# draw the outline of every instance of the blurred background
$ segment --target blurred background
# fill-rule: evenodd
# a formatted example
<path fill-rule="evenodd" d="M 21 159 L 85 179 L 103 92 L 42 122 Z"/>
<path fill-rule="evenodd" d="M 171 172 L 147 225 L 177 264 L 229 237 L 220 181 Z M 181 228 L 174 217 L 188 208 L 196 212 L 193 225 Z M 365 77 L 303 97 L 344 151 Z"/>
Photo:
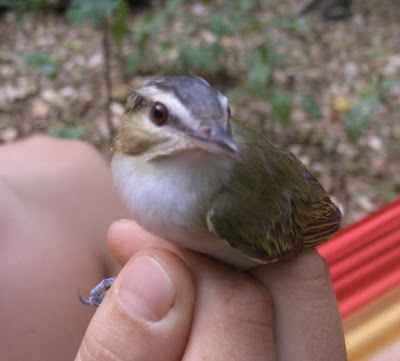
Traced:
<path fill-rule="evenodd" d="M 340 1 L 336 0 L 305 1 L 285 0 L 194 1 L 60 0 L 0 0 L 0 144 L 38 133 L 83 139 L 93 144 L 108 157 L 110 140 L 118 126 L 130 88 L 138 87 L 151 77 L 172 74 L 196 74 L 205 78 L 229 97 L 233 114 L 251 123 L 273 143 L 289 149 L 305 163 L 332 195 L 344 214 L 344 225 L 354 222 L 400 194 L 400 20 L 400 2 L 387 0 Z"/>

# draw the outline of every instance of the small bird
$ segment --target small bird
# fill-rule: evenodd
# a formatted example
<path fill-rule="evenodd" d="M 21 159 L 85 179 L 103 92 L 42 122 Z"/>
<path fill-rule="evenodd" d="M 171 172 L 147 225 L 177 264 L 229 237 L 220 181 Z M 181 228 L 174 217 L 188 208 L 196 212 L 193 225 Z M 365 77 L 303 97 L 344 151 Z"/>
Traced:
<path fill-rule="evenodd" d="M 293 154 L 270 143 L 244 122 L 231 117 L 228 99 L 200 77 L 170 76 L 152 80 L 132 94 L 128 100 L 118 135 L 112 147 L 113 157 L 111 167 L 115 183 L 134 219 L 145 229 L 180 246 L 204 253 L 241 268 L 269 262 L 288 257 L 326 241 L 339 229 L 341 213 L 319 182 Z"/>
<path fill-rule="evenodd" d="M 118 135 L 113 143 L 111 168 L 115 184 L 134 220 L 146 230 L 179 246 L 210 255 L 227 263 L 243 269 L 289 257 L 326 241 L 338 230 L 341 220 L 341 212 L 318 181 L 294 155 L 287 150 L 274 146 L 244 122 L 232 117 L 227 98 L 202 78 L 175 75 L 153 79 L 138 90 L 134 90 L 128 99 Z"/>

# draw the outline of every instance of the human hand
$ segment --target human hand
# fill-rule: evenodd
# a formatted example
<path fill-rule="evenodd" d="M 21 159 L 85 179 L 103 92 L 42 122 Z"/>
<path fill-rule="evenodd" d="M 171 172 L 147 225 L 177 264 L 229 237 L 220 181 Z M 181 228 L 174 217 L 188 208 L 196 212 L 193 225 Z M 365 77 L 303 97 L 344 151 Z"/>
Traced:
<path fill-rule="evenodd" d="M 108 240 L 111 251 L 120 264 L 125 266 L 94 316 L 85 335 L 76 360 L 160 360 L 164 361 L 177 360 L 244 360 L 249 361 L 258 360 L 325 360 L 347 360 L 340 317 L 327 265 L 316 251 L 310 251 L 291 259 L 257 267 L 245 273 L 206 256 L 178 248 L 146 232 L 132 221 L 119 221 L 111 225 L 108 232 Z"/>

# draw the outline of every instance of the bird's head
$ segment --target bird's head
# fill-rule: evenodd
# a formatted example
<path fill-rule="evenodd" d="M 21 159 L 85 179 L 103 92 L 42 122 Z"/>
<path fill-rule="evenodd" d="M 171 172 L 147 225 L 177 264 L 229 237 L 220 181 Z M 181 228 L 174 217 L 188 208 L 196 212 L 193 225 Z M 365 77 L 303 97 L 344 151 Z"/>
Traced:
<path fill-rule="evenodd" d="M 151 80 L 141 88 L 133 91 L 127 102 L 118 137 L 113 150 L 129 155 L 142 156 L 149 160 L 178 153 L 184 151 L 197 149 L 235 159 L 239 157 L 239 147 L 232 138 L 230 123 L 230 110 L 227 98 L 201 78 L 197 77 L 175 76 L 169 76 Z"/>

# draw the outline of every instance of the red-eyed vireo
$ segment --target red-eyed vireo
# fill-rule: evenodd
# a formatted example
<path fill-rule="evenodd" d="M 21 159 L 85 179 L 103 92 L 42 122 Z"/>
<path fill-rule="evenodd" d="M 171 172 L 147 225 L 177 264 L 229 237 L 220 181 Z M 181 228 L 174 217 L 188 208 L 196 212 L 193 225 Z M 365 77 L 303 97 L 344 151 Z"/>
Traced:
<path fill-rule="evenodd" d="M 112 147 L 113 156 L 111 165 L 114 181 L 134 220 L 145 229 L 180 246 L 210 255 L 242 269 L 288 257 L 315 246 L 327 240 L 339 229 L 341 213 L 319 182 L 293 154 L 270 143 L 244 122 L 231 117 L 228 99 L 200 77 L 171 76 L 153 79 L 132 94 L 127 102 L 119 133 Z M 99 286 L 91 298 L 91 304 L 101 302 L 105 284 Z"/>

